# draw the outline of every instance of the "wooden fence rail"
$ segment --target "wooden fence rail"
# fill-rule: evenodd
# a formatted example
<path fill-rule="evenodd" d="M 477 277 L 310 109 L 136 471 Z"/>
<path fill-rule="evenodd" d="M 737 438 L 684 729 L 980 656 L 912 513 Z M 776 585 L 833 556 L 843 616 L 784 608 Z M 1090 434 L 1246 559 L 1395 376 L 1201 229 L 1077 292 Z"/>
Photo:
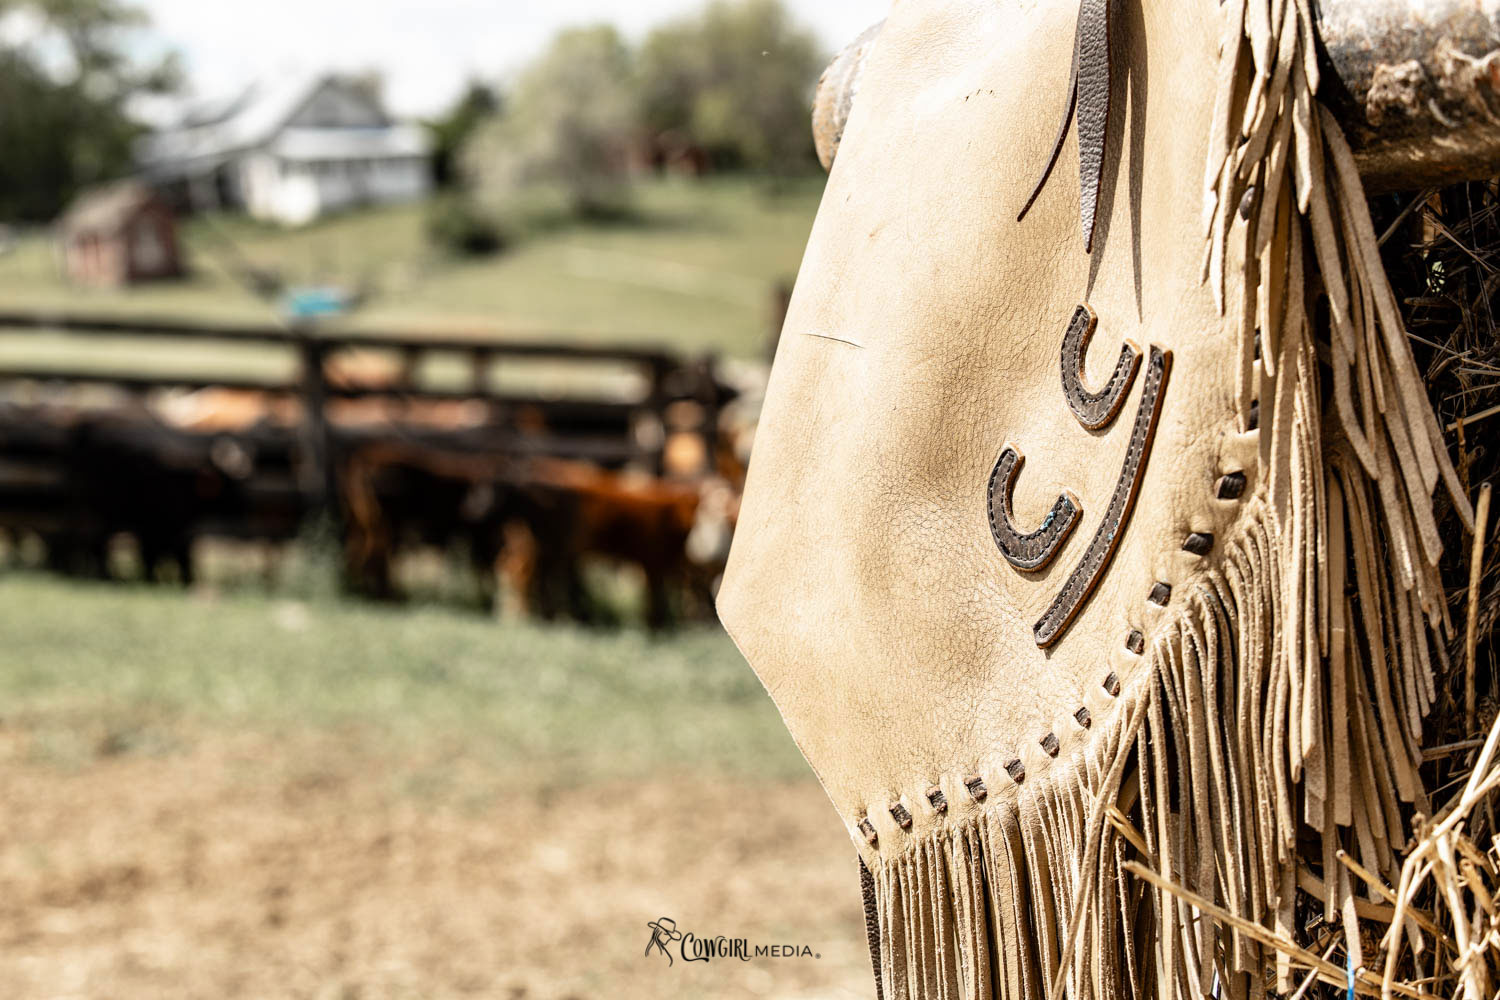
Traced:
<path fill-rule="evenodd" d="M 451 451 L 568 457 L 616 465 L 631 461 L 661 472 L 670 405 L 684 400 L 696 403 L 705 456 L 714 455 L 719 407 L 733 393 L 720 382 L 714 356 L 682 357 L 660 348 L 575 343 L 572 339 L 526 340 L 491 337 L 428 337 L 372 331 L 329 330 L 312 324 L 292 326 L 197 323 L 177 320 L 0 309 L 0 336 L 58 333 L 85 338 L 169 339 L 284 347 L 298 374 L 292 381 L 257 380 L 239 375 L 188 374 L 0 363 L 0 401 L 5 387 L 28 384 L 45 387 L 106 386 L 132 396 L 165 389 L 199 390 L 219 387 L 299 400 L 302 417 L 295 433 L 296 479 L 308 513 L 336 516 L 340 466 L 348 450 L 379 438 L 379 429 L 340 427 L 335 402 L 372 397 L 424 403 L 475 401 L 485 404 L 490 417 L 483 430 L 444 431 L 415 425 L 392 430 L 401 441 Z M 493 376 L 509 360 L 544 361 L 579 370 L 602 363 L 633 369 L 641 376 L 642 391 L 622 397 L 617 393 L 557 394 L 499 389 Z M 393 352 L 399 357 L 398 375 L 386 383 L 353 384 L 330 373 L 330 358 L 351 350 Z M 469 361 L 468 387 L 419 385 L 416 373 L 429 355 L 457 355 Z M 0 460 L 6 457 L 4 428 L 0 428 Z"/>

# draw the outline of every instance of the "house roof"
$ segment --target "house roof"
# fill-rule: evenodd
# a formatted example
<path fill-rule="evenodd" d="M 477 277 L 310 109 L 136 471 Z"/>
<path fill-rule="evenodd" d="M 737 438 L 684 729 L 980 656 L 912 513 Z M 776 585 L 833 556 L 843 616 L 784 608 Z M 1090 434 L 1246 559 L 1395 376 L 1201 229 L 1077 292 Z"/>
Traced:
<path fill-rule="evenodd" d="M 172 167 L 197 162 L 222 159 L 233 153 L 266 143 L 281 125 L 293 116 L 298 108 L 325 80 L 289 75 L 252 88 L 219 112 L 178 128 L 160 131 L 144 138 L 137 149 L 137 157 L 149 173 L 169 172 Z"/>
<path fill-rule="evenodd" d="M 138 181 L 126 180 L 87 190 L 78 196 L 59 219 L 59 224 L 65 231 L 107 233 L 119 230 L 142 207 L 158 199 L 149 187 Z"/>
<path fill-rule="evenodd" d="M 342 87 L 346 93 L 354 91 L 336 76 L 290 74 L 249 90 L 238 100 L 220 106 L 211 114 L 201 115 L 184 126 L 155 133 L 142 140 L 136 156 L 148 175 L 159 178 L 211 167 L 251 149 L 266 148 L 292 158 L 422 155 L 428 150 L 427 136 L 415 127 L 392 123 L 382 107 L 363 97 L 381 124 L 356 126 L 309 126 L 292 124 L 302 110 L 327 87 Z"/>

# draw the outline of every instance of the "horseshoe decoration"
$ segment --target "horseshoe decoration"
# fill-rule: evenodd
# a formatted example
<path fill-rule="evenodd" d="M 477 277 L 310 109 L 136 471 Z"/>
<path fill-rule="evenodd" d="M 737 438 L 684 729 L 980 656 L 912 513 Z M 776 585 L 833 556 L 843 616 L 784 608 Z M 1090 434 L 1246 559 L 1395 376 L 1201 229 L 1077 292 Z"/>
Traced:
<path fill-rule="evenodd" d="M 1068 491 L 1059 496 L 1040 528 L 1030 533 L 1022 534 L 1013 527 L 1012 498 L 1015 480 L 1025 460 L 1016 448 L 1008 444 L 1001 454 L 991 474 L 988 490 L 988 503 L 991 531 L 1002 554 L 1017 570 L 1032 571 L 1042 569 L 1051 562 L 1076 527 L 1082 511 L 1075 495 Z"/>
<path fill-rule="evenodd" d="M 1104 517 L 1082 558 L 1046 612 L 1033 628 L 1038 647 L 1047 648 L 1061 638 L 1097 585 L 1110 562 L 1133 509 L 1152 445 L 1171 364 L 1171 353 L 1153 344 L 1150 350 L 1143 390 L 1124 463 Z"/>
<path fill-rule="evenodd" d="M 1141 359 L 1140 351 L 1129 339 L 1123 344 L 1115 370 L 1105 387 L 1097 393 L 1090 393 L 1082 382 L 1083 365 L 1088 346 L 1097 327 L 1097 316 L 1088 305 L 1080 305 L 1075 312 L 1065 334 L 1062 347 L 1062 380 L 1064 395 L 1073 414 L 1082 426 L 1090 430 L 1097 430 L 1110 424 L 1119 412 L 1134 381 Z"/>
<path fill-rule="evenodd" d="M 1149 349 L 1145 379 L 1124 462 L 1104 516 L 1082 557 L 1033 630 L 1038 647 L 1046 648 L 1056 643 L 1070 626 L 1108 568 L 1132 512 L 1149 457 L 1171 367 L 1172 353 L 1154 344 Z M 1039 529 L 1025 534 L 1015 527 L 1012 512 L 1013 488 L 1025 457 L 1009 443 L 1002 451 L 990 476 L 987 502 L 992 536 L 1007 561 L 1020 571 L 1034 572 L 1051 564 L 1075 529 L 1082 514 L 1082 506 L 1071 490 L 1061 494 Z M 1142 367 L 1140 351 L 1127 340 L 1109 381 L 1099 392 L 1090 392 L 1082 381 L 1083 359 L 1098 319 L 1086 304 L 1076 310 L 1064 335 L 1061 354 L 1062 386 L 1070 411 L 1084 428 L 1096 431 L 1114 422 Z"/>

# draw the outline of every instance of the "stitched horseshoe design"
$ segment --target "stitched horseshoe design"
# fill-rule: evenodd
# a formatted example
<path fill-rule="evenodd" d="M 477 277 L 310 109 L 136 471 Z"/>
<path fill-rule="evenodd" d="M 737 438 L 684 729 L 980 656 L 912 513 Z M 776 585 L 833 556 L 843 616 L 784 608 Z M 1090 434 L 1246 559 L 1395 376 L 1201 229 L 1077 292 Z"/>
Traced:
<path fill-rule="evenodd" d="M 1060 495 L 1038 530 L 1023 534 L 1014 527 L 1012 501 L 1015 480 L 1025 460 L 1015 447 L 1007 445 L 1000 455 L 990 477 L 988 489 L 988 512 L 992 535 L 1001 552 L 1012 566 L 1024 571 L 1037 571 L 1051 562 L 1076 527 L 1082 511 L 1076 497 L 1069 490 Z"/>
<path fill-rule="evenodd" d="M 1133 508 L 1144 472 L 1161 411 L 1164 390 L 1171 368 L 1172 353 L 1152 344 L 1142 394 L 1123 466 L 1105 515 L 1083 557 L 1034 629 L 1037 645 L 1045 649 L 1055 643 L 1072 622 L 1108 567 Z"/>
<path fill-rule="evenodd" d="M 1116 366 L 1106 386 L 1097 393 L 1090 392 L 1082 382 L 1084 358 L 1097 325 L 1097 316 L 1088 305 L 1079 305 L 1067 327 L 1062 346 L 1061 371 L 1064 394 L 1071 411 L 1082 426 L 1090 430 L 1097 430 L 1110 424 L 1116 417 L 1135 379 L 1141 360 L 1140 351 L 1128 339 L 1122 346 Z"/>
<path fill-rule="evenodd" d="M 1153 443 L 1172 360 L 1171 352 L 1152 344 L 1146 368 L 1146 376 L 1123 467 L 1100 524 L 1082 558 L 1033 630 L 1038 647 L 1046 648 L 1056 643 L 1070 626 L 1108 568 L 1133 509 Z M 1007 443 L 989 478 L 987 502 L 991 532 L 998 548 L 1012 566 L 1027 573 L 1047 566 L 1059 553 L 1081 518 L 1083 508 L 1074 493 L 1064 490 L 1038 530 L 1024 534 L 1014 527 L 1012 500 L 1014 482 L 1025 460 L 1018 449 Z M 1083 383 L 1083 359 L 1097 325 L 1097 316 L 1086 303 L 1076 309 L 1064 334 L 1061 353 L 1062 388 L 1070 410 L 1084 428 L 1096 431 L 1114 422 L 1139 373 L 1142 358 L 1138 347 L 1126 340 L 1109 381 L 1099 392 L 1090 392 Z"/>

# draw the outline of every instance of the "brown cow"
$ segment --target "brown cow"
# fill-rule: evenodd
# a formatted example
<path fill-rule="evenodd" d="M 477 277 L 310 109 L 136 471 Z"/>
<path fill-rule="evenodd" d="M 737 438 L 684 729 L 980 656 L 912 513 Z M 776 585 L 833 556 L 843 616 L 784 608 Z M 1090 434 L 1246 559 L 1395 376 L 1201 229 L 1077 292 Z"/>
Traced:
<path fill-rule="evenodd" d="M 349 525 L 345 563 L 352 586 L 371 596 L 390 598 L 396 593 L 389 575 L 396 551 L 404 544 L 444 545 L 462 540 L 476 568 L 503 577 L 526 611 L 549 619 L 563 614 L 585 622 L 598 616 L 583 582 L 582 562 L 596 556 L 639 567 L 646 580 L 648 625 L 658 629 L 671 621 L 673 603 L 685 604 L 687 612 L 708 613 L 714 579 L 722 568 L 739 493 L 717 476 L 694 482 L 675 482 L 639 473 L 609 471 L 587 463 L 546 458 L 517 461 L 495 456 L 468 455 L 384 442 L 365 446 L 351 453 L 342 476 L 344 512 Z"/>
<path fill-rule="evenodd" d="M 551 498 L 552 503 L 536 505 L 547 514 L 531 524 L 539 551 L 553 551 L 561 556 L 553 561 L 568 575 L 560 584 L 569 595 L 574 615 L 588 616 L 579 603 L 578 567 L 585 556 L 597 556 L 639 566 L 645 575 L 647 600 L 646 623 L 653 629 L 665 627 L 670 620 L 673 590 L 686 601 L 708 597 L 707 579 L 702 568 L 688 559 L 689 540 L 697 524 L 705 489 L 701 483 L 675 482 L 641 474 L 605 470 L 589 464 L 555 459 L 536 459 L 526 463 L 519 486 L 535 499 Z M 559 585 L 557 581 L 543 581 L 542 587 Z"/>

